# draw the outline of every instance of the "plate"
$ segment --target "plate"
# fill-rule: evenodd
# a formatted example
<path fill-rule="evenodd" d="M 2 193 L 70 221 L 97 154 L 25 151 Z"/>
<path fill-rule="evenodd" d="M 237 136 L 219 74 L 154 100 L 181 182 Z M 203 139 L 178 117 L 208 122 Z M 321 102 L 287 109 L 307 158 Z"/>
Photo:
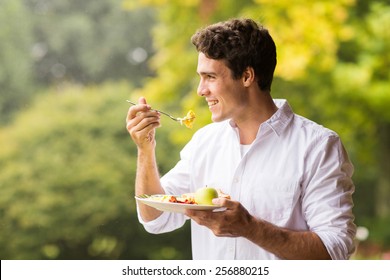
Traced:
<path fill-rule="evenodd" d="M 169 202 L 163 202 L 150 199 L 154 197 L 163 196 L 161 195 L 153 195 L 148 198 L 142 198 L 135 196 L 135 199 L 139 202 L 152 207 L 161 211 L 170 212 L 180 213 L 184 213 L 185 209 L 200 210 L 222 210 L 226 208 L 216 205 L 206 205 L 188 204 Z"/>

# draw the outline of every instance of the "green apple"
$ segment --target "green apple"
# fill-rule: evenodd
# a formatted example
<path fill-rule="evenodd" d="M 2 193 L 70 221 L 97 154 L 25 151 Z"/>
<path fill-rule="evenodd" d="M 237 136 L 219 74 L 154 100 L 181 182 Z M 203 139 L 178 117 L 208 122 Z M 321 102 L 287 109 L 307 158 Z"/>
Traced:
<path fill-rule="evenodd" d="M 196 203 L 202 205 L 213 205 L 212 200 L 212 199 L 217 198 L 218 198 L 218 194 L 217 190 L 211 187 L 206 187 L 208 186 L 201 188 L 199 188 L 195 193 L 195 197 L 194 195 L 195 201 Z"/>

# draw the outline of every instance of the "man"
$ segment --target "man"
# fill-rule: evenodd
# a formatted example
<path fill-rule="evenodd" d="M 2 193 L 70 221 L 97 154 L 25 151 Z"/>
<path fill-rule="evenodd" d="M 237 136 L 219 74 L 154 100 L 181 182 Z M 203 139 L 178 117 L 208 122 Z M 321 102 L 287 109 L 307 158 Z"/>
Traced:
<path fill-rule="evenodd" d="M 354 249 L 353 240 L 356 229 L 352 212 L 354 186 L 351 179 L 353 168 L 337 134 L 311 121 L 293 113 L 286 100 L 273 100 L 270 94 L 273 75 L 276 64 L 276 47 L 267 30 L 249 19 L 233 19 L 228 21 L 215 24 L 200 30 L 191 38 L 199 53 L 197 71 L 200 77 L 198 95 L 204 97 L 211 111 L 213 123 L 197 131 L 181 153 L 181 159 L 174 168 L 160 179 L 155 158 L 155 130 L 160 124 L 160 115 L 149 106 L 144 98 L 139 98 L 139 104 L 129 108 L 127 119 L 127 128 L 138 149 L 136 184 L 136 194 L 176 194 L 189 193 L 207 185 L 215 187 L 230 195 L 231 199 L 214 199 L 213 203 L 222 205 L 227 210 L 218 212 L 186 210 L 186 215 L 159 211 L 141 204 L 137 206 L 140 221 L 149 232 L 156 233 L 168 232 L 182 226 L 189 217 L 191 221 L 193 259 L 348 259 Z"/>

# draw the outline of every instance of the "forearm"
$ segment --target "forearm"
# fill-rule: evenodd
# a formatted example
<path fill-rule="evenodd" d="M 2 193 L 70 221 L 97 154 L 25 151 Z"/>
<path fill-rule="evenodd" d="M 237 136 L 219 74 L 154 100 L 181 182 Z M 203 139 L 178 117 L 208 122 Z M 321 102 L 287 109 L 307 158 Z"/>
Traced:
<path fill-rule="evenodd" d="M 135 195 L 150 194 L 161 194 L 165 193 L 162 187 L 160 182 L 160 178 L 155 157 L 155 151 L 143 152 L 139 150 L 138 152 L 137 165 L 137 169 L 135 187 Z M 162 212 L 143 204 L 138 205 L 141 217 L 145 221 L 150 221 L 155 219 L 160 216 Z"/>
<path fill-rule="evenodd" d="M 254 225 L 248 228 L 252 228 L 247 234 L 246 238 L 282 259 L 297 259 L 301 260 L 308 259 L 330 259 L 330 256 L 320 238 L 314 232 L 306 231 L 294 231 L 278 227 L 265 221 L 253 218 L 251 222 Z"/>

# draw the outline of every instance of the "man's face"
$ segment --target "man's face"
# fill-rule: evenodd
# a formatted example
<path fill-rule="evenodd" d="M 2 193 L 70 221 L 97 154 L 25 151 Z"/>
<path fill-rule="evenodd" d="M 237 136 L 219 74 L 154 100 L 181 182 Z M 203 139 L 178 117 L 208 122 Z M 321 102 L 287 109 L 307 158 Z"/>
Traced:
<path fill-rule="evenodd" d="M 198 95 L 205 97 L 212 115 L 212 121 L 217 122 L 232 118 L 234 120 L 238 120 L 243 109 L 243 104 L 245 104 L 245 88 L 241 79 L 237 80 L 233 79 L 232 73 L 223 60 L 218 60 L 207 58 L 204 53 L 199 53 L 197 72 L 200 77 L 199 85 L 197 91 Z"/>

